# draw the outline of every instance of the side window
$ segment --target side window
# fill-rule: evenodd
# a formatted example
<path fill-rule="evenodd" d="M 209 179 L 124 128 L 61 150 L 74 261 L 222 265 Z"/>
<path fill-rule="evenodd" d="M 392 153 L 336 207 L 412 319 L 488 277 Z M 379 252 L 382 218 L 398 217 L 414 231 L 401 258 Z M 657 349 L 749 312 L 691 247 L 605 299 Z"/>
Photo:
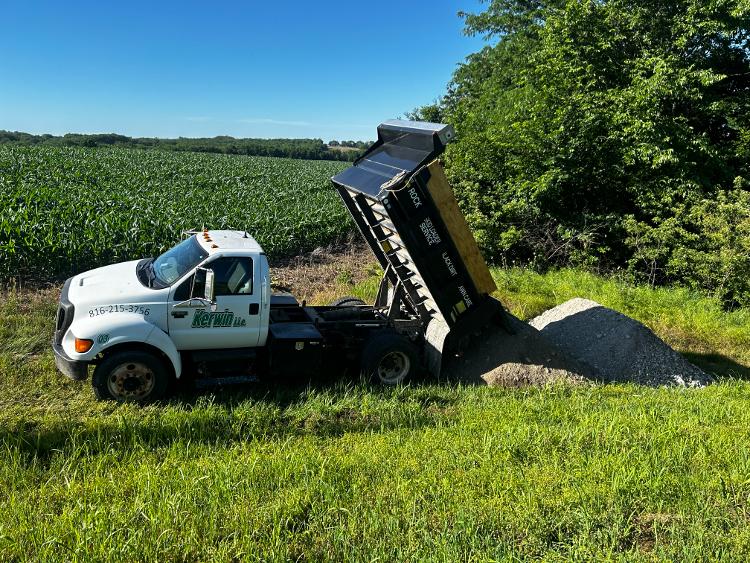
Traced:
<path fill-rule="evenodd" d="M 194 276 L 191 276 L 183 282 L 174 292 L 174 300 L 180 302 L 185 301 L 190 298 L 190 292 L 192 281 Z"/>
<path fill-rule="evenodd" d="M 175 291 L 174 296 L 174 300 L 179 302 L 188 300 L 191 296 L 190 294 L 195 274 L 193 274 L 186 279 Z M 203 295 L 204 289 L 203 288 L 204 284 L 201 282 L 198 287 L 195 288 L 196 295 L 201 296 Z"/>
<path fill-rule="evenodd" d="M 249 295 L 253 293 L 253 263 L 251 258 L 243 257 L 229 257 L 219 259 L 208 264 L 215 274 L 215 295 Z"/>

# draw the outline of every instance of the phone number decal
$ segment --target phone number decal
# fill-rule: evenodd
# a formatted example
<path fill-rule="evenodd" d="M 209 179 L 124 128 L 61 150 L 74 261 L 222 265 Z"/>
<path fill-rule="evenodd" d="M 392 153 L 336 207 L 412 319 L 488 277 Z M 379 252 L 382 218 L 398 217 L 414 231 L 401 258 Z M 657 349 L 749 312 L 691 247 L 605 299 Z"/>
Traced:
<path fill-rule="evenodd" d="M 90 317 L 94 317 L 102 315 L 117 313 L 133 313 L 140 314 L 144 316 L 150 316 L 150 308 L 141 305 L 125 304 L 120 304 L 118 305 L 109 305 L 92 308 L 88 312 Z"/>

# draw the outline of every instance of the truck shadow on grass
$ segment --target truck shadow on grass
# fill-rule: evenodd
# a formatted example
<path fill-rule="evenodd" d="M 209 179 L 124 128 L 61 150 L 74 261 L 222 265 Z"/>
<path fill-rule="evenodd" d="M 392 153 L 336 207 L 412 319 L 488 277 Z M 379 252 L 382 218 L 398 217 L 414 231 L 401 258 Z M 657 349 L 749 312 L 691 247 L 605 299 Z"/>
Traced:
<path fill-rule="evenodd" d="M 321 438 L 335 438 L 352 433 L 382 433 L 397 429 L 416 429 L 452 424 L 461 398 L 461 389 L 450 385 L 435 386 L 434 381 L 416 382 L 408 387 L 391 389 L 357 383 L 346 377 L 330 377 L 312 384 L 305 382 L 285 382 L 236 386 L 209 390 L 179 389 L 167 400 L 145 407 L 130 405 L 113 405 L 111 411 L 94 419 L 88 413 L 79 418 L 66 416 L 25 420 L 0 428 L 0 445 L 19 452 L 24 463 L 49 467 L 56 456 L 79 458 L 100 455 L 121 456 L 138 449 L 153 451 L 188 444 L 223 447 L 242 442 L 263 441 L 278 441 L 309 436 Z"/>

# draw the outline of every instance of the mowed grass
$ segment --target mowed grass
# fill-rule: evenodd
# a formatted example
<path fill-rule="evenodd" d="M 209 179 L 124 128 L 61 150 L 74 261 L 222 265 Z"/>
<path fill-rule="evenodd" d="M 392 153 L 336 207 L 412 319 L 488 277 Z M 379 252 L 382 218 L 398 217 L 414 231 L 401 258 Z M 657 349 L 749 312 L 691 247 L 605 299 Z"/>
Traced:
<path fill-rule="evenodd" d="M 750 384 L 729 377 L 704 390 L 654 389 L 625 385 L 507 389 L 457 386 L 425 380 L 394 390 L 328 377 L 315 384 L 289 382 L 199 394 L 183 392 L 163 403 L 143 408 L 94 402 L 89 384 L 71 382 L 55 372 L 48 344 L 51 337 L 55 290 L 32 293 L 4 293 L 0 313 L 0 560 L 120 560 L 124 561 L 275 560 L 630 560 L 748 560 L 750 549 Z M 713 349 L 714 342 L 739 365 L 748 365 L 740 347 L 750 328 L 741 322 L 743 313 L 700 312 L 701 297 L 689 293 L 635 288 L 622 302 L 653 325 L 683 335 L 686 352 L 694 341 Z M 526 317 L 573 294 L 605 301 L 618 299 L 618 283 L 567 270 L 540 276 L 519 271 L 496 272 L 502 295 L 515 312 Z M 373 290 L 356 286 L 362 296 Z"/>

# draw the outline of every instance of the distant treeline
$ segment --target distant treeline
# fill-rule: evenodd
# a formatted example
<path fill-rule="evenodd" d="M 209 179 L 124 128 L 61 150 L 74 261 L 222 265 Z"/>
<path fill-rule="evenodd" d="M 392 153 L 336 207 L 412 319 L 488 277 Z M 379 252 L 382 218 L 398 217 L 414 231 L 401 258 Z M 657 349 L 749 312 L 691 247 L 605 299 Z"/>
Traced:
<path fill-rule="evenodd" d="M 136 138 L 115 134 L 68 134 L 61 136 L 55 136 L 48 134 L 38 135 L 0 130 L 0 144 L 71 146 L 96 147 L 107 146 L 118 146 L 134 148 L 247 155 L 281 157 L 301 159 L 354 161 L 369 144 L 361 141 L 331 142 L 330 147 L 320 139 L 268 139 L 236 138 L 229 136 L 219 136 L 211 138 L 186 138 L 182 137 L 174 139 L 150 138 Z M 338 147 L 346 147 L 345 151 Z"/>
<path fill-rule="evenodd" d="M 346 141 L 342 141 L 332 140 L 328 143 L 330 147 L 337 147 L 350 148 L 365 149 L 370 146 L 371 142 L 359 141 L 352 141 L 350 140 Z"/>

